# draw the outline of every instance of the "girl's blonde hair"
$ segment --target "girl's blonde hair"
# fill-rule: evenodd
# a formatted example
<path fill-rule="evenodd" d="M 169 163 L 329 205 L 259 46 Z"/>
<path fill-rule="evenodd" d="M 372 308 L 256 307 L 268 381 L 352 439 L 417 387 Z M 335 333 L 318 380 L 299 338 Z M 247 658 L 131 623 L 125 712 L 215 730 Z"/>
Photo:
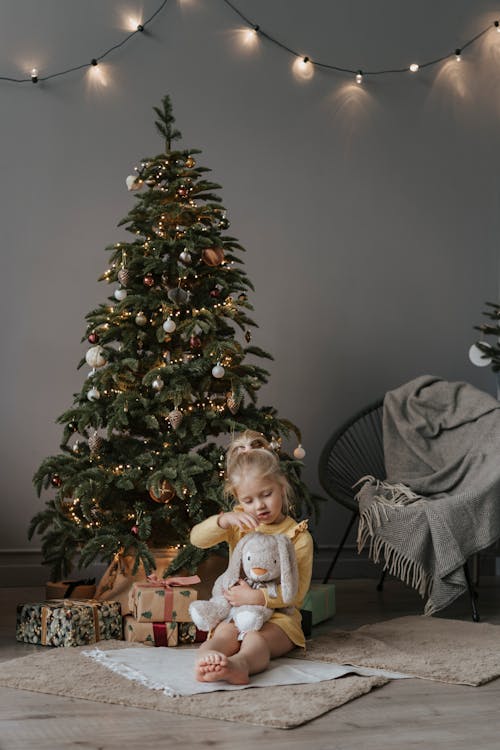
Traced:
<path fill-rule="evenodd" d="M 243 477 L 249 474 L 257 474 L 261 477 L 273 479 L 281 485 L 283 501 L 282 510 L 286 515 L 289 513 L 293 494 L 291 486 L 280 465 L 279 458 L 265 437 L 260 433 L 250 430 L 246 430 L 233 438 L 228 448 L 226 456 L 226 471 L 225 492 L 226 496 L 232 496 L 237 500 L 237 488 Z"/>

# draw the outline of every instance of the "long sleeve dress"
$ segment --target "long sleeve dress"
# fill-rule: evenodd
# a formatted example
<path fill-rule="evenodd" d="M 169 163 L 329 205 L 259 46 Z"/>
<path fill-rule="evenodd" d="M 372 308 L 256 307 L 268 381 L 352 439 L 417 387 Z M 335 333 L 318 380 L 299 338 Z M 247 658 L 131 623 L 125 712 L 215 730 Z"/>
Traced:
<path fill-rule="evenodd" d="M 297 594 L 292 603 L 283 601 L 280 586 L 278 586 L 278 597 L 270 597 L 266 588 L 261 589 L 265 597 L 265 606 L 276 610 L 280 608 L 293 607 L 293 614 L 287 614 L 279 611 L 275 611 L 269 621 L 280 627 L 295 645 L 305 647 L 305 640 L 301 625 L 300 607 L 309 588 L 311 579 L 313 558 L 313 540 L 307 529 L 307 521 L 298 522 L 288 516 L 281 522 L 270 524 L 261 524 L 255 529 L 242 530 L 237 527 L 222 529 L 218 524 L 218 516 L 212 516 L 192 528 L 190 539 L 191 543 L 197 547 L 205 549 L 224 541 L 228 543 L 230 554 L 240 539 L 245 535 L 254 531 L 265 534 L 284 534 L 289 537 L 293 544 L 295 549 L 298 571 L 299 584 Z M 238 505 L 235 510 L 239 510 Z"/>

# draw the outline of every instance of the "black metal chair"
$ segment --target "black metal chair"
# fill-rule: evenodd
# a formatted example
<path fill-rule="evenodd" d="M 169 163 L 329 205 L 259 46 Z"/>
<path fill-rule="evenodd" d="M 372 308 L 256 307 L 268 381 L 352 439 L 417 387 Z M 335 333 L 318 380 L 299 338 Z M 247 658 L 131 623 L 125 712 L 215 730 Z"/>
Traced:
<path fill-rule="evenodd" d="M 352 514 L 339 545 L 332 559 L 322 583 L 328 582 L 350 532 L 359 515 L 358 506 L 355 496 L 359 488 L 353 486 L 362 477 L 369 474 L 382 481 L 386 475 L 384 461 L 382 421 L 383 399 L 379 399 L 355 415 L 334 432 L 322 450 L 319 462 L 319 479 L 323 488 L 331 498 L 350 510 Z M 477 593 L 473 590 L 468 563 L 463 566 L 471 601 L 473 621 L 478 622 L 480 618 L 476 606 Z M 386 572 L 384 568 L 376 589 L 382 591 Z"/>

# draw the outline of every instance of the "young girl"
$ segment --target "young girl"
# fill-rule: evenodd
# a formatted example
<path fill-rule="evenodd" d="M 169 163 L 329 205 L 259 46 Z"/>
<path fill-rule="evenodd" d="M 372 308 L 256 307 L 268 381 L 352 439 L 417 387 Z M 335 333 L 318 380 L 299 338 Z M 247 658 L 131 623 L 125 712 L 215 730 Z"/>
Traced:
<path fill-rule="evenodd" d="M 305 641 L 301 626 L 300 607 L 310 584 L 313 556 L 313 541 L 307 529 L 307 521 L 297 522 L 287 514 L 291 489 L 287 479 L 281 470 L 278 458 L 261 434 L 247 430 L 231 442 L 227 455 L 226 492 L 234 497 L 238 502 L 233 511 L 210 517 L 193 528 L 191 532 L 191 544 L 205 549 L 225 540 L 229 544 L 230 554 L 243 535 L 255 531 L 271 534 L 285 533 L 294 544 L 299 574 L 299 587 L 293 606 L 293 615 L 277 611 L 286 606 L 281 597 L 271 598 L 265 589 L 252 589 L 243 579 L 223 594 L 231 605 L 256 604 L 276 609 L 271 618 L 260 630 L 246 633 L 242 641 L 238 641 L 238 632 L 233 622 L 222 622 L 216 627 L 211 636 L 200 648 L 196 668 L 197 680 L 207 682 L 224 680 L 234 684 L 245 684 L 249 682 L 249 675 L 263 671 L 268 667 L 270 659 L 282 656 L 296 646 L 305 647 Z"/>

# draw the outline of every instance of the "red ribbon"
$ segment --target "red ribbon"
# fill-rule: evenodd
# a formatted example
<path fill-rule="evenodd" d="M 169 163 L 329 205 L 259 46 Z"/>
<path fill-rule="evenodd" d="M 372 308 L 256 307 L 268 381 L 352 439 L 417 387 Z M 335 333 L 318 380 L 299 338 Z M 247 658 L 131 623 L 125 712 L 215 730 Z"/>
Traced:
<path fill-rule="evenodd" d="M 171 621 L 173 612 L 173 591 L 174 587 L 183 587 L 199 583 L 200 579 L 197 575 L 191 576 L 163 578 L 158 578 L 156 574 L 152 574 L 147 577 L 147 583 L 140 583 L 141 586 L 159 588 L 157 587 L 165 588 L 164 607 L 164 621 Z"/>

